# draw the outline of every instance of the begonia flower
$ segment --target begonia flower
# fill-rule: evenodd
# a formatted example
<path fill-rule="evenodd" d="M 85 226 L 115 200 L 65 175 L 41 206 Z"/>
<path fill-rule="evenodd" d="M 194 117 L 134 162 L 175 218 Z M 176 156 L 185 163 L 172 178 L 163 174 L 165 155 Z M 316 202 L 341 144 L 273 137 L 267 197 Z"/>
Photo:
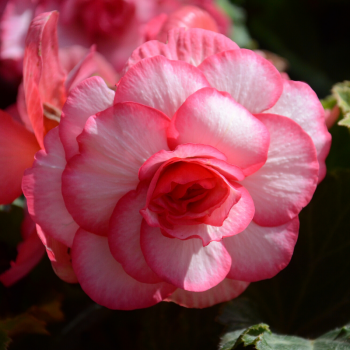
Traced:
<path fill-rule="evenodd" d="M 86 78 L 102 71 L 104 76 L 109 75 L 113 82 L 114 70 L 110 68 L 107 62 L 92 50 L 86 53 L 74 54 L 81 60 L 73 59 L 72 51 L 66 52 L 65 58 L 66 67 L 70 67 L 68 62 L 74 61 L 76 64 L 68 73 L 61 64 L 58 49 L 57 28 L 58 12 L 40 14 L 32 22 L 27 35 L 24 59 L 24 70 L 23 83 L 20 87 L 16 112 L 19 115 L 13 117 L 4 111 L 0 111 L 0 166 L 2 170 L 0 174 L 0 204 L 11 203 L 22 194 L 21 183 L 24 170 L 33 164 L 35 152 L 44 147 L 43 138 L 49 130 L 58 125 L 60 119 L 62 107 L 69 91 Z M 22 244 L 20 253 L 28 259 L 28 264 L 32 267 L 31 261 L 36 261 L 36 249 L 31 249 L 30 241 L 37 242 L 37 237 L 33 238 L 32 235 L 24 235 L 25 242 Z M 24 258 L 20 258 L 24 265 Z"/>
<path fill-rule="evenodd" d="M 82 288 L 95 302 L 112 309 L 133 309 L 151 306 L 163 300 L 172 301 L 184 306 L 202 308 L 237 297 L 252 282 L 273 277 L 290 262 L 299 229 L 298 214 L 310 200 L 318 183 L 326 175 L 325 160 L 329 150 L 331 138 L 325 125 L 324 111 L 315 93 L 307 84 L 283 79 L 275 67 L 267 60 L 249 50 L 241 49 L 224 35 L 200 29 L 176 29 L 169 32 L 167 44 L 157 41 L 148 41 L 133 52 L 114 93 L 100 77 L 88 78 L 71 91 L 64 106 L 60 125 L 48 133 L 44 139 L 45 149 L 38 152 L 32 168 L 26 170 L 23 180 L 23 189 L 31 216 L 47 235 L 70 247 L 73 270 Z"/>
<path fill-rule="evenodd" d="M 58 26 L 59 47 L 64 48 L 78 45 L 84 48 L 89 48 L 95 44 L 98 52 L 102 54 L 117 71 L 121 70 L 133 50 L 145 40 L 145 26 L 152 19 L 161 15 L 166 16 L 186 5 L 193 5 L 204 10 L 215 24 L 220 32 L 227 35 L 231 24 L 230 18 L 211 0 L 200 1 L 194 0 L 114 0 L 49 0 L 6 0 L 6 5 L 0 19 L 0 70 L 2 75 L 11 81 L 21 77 L 26 35 L 32 20 L 41 13 L 56 10 L 62 14 Z"/>

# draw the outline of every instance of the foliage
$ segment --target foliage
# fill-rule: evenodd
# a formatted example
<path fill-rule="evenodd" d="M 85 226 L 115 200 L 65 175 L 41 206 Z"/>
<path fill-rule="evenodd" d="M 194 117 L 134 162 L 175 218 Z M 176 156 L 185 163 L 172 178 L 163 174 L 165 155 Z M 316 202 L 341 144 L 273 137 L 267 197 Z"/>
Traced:
<path fill-rule="evenodd" d="M 299 337 L 282 335 L 272 333 L 268 325 L 262 323 L 250 327 L 245 330 L 235 331 L 228 333 L 220 345 L 220 350 L 226 350 L 241 349 L 250 346 L 250 349 L 263 350 L 345 350 L 350 349 L 350 326 L 346 326 L 329 332 L 313 340 L 310 340 Z"/>

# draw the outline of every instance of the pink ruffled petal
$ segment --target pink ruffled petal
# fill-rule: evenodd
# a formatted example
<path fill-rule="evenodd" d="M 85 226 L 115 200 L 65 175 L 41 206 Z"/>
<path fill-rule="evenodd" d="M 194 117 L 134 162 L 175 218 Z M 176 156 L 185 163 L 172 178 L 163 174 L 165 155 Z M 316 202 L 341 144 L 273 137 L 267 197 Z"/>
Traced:
<path fill-rule="evenodd" d="M 171 60 L 180 60 L 195 66 L 199 65 L 208 57 L 223 51 L 239 49 L 238 45 L 224 35 L 201 29 L 190 29 L 178 28 L 168 31 L 167 44 L 155 40 L 146 42 L 137 48 L 132 54 L 126 64 L 124 71 L 125 72 L 141 60 L 147 58 L 161 55 Z"/>
<path fill-rule="evenodd" d="M 248 282 L 232 280 L 232 279 L 225 278 L 224 280 L 214 287 L 208 290 L 201 292 L 192 292 L 184 290 L 179 288 L 166 299 L 164 300 L 173 302 L 180 305 L 184 307 L 193 308 L 205 308 L 219 303 L 228 301 L 237 297 L 249 286 Z"/>
<path fill-rule="evenodd" d="M 131 190 L 136 189 L 138 182 L 138 171 L 142 164 L 152 155 L 163 149 L 168 149 L 166 138 L 166 130 L 169 124 L 168 118 L 157 110 L 131 102 L 116 105 L 88 119 L 84 132 L 78 138 L 81 153 L 70 160 L 63 174 L 63 194 L 67 208 L 77 223 L 83 228 L 98 234 L 107 235 L 108 229 L 108 223 L 115 206 L 120 198 Z"/>
<path fill-rule="evenodd" d="M 18 245 L 18 254 L 16 258 L 15 262 L 11 262 L 11 268 L 0 275 L 0 282 L 4 284 L 7 288 L 12 285 L 21 279 L 31 271 L 39 262 L 42 258 L 44 254 L 45 250 L 43 245 L 38 236 L 36 231 L 35 224 L 31 219 L 29 215 L 27 214 L 22 224 L 22 228 L 21 229 L 23 238 L 23 242 Z"/>
<path fill-rule="evenodd" d="M 108 88 L 102 78 L 98 77 L 92 77 L 85 80 L 72 90 L 69 95 L 62 111 L 62 115 L 59 128 L 60 137 L 66 153 L 67 160 L 79 152 L 79 147 L 76 138 L 83 130 L 86 122 L 89 117 L 112 106 L 114 97 L 114 91 Z"/>
<path fill-rule="evenodd" d="M 260 113 L 265 110 L 272 107 L 277 101 L 281 95 L 283 90 L 283 84 L 282 79 L 277 69 L 268 61 L 252 51 L 244 49 L 227 51 L 212 56 L 206 59 L 198 68 L 201 69 L 211 85 L 220 91 L 227 91 L 234 99 L 234 100 L 246 108 L 250 113 Z"/>
<path fill-rule="evenodd" d="M 21 185 L 22 177 L 25 169 L 31 166 L 34 160 L 35 153 L 39 150 L 39 146 L 34 135 L 23 126 L 12 119 L 10 115 L 0 110 L 0 185 L 0 204 L 5 204 L 10 203 L 22 194 Z"/>
<path fill-rule="evenodd" d="M 61 110 L 66 98 L 64 83 L 66 77 L 64 70 L 60 65 L 58 51 L 57 31 L 58 11 L 42 13 L 33 20 L 29 28 L 26 40 L 26 45 L 23 66 L 23 83 L 25 95 L 27 112 L 39 144 L 43 149 L 43 138 L 54 122 L 57 126 L 57 121 L 44 118 L 44 111 L 43 104 L 45 103 L 59 110 Z"/>
<path fill-rule="evenodd" d="M 141 249 L 140 240 L 140 235 L 141 225 L 143 218 L 139 211 L 145 206 L 148 186 L 146 185 L 140 185 L 137 191 L 130 191 L 119 200 L 111 217 L 108 236 L 109 247 L 114 258 L 120 263 L 128 274 L 139 282 L 148 283 L 157 283 L 163 281 L 150 268 L 147 264 Z"/>
<path fill-rule="evenodd" d="M 249 192 L 254 201 L 256 212 L 255 211 L 254 221 L 261 226 L 278 226 L 286 223 L 298 215 L 302 208 L 308 204 L 316 188 L 318 177 L 318 164 L 315 146 L 310 138 L 297 123 L 286 117 L 270 114 L 261 114 L 257 116 L 265 125 L 269 131 L 271 139 L 267 162 L 264 166 L 255 173 L 245 178 L 241 183 Z"/>
<path fill-rule="evenodd" d="M 212 146 L 197 144 L 182 144 L 177 146 L 174 151 L 166 151 L 164 150 L 160 151 L 151 157 L 144 163 L 140 169 L 139 174 L 140 181 L 150 181 L 153 177 L 158 169 L 167 161 L 176 158 L 182 158 L 184 159 L 191 158 L 186 161 L 194 161 L 203 164 L 204 166 L 211 167 L 218 170 L 219 172 L 228 176 L 234 177 L 234 180 L 243 180 L 244 176 L 243 172 L 239 168 L 224 162 L 228 159 L 225 155 Z"/>
<path fill-rule="evenodd" d="M 189 225 L 175 225 L 170 228 L 162 228 L 168 235 L 183 240 L 196 237 L 201 239 L 204 247 L 213 241 L 220 241 L 225 237 L 232 236 L 244 231 L 254 217 L 254 204 L 247 190 L 243 187 L 235 183 L 231 183 L 232 188 L 240 193 L 241 199 L 235 205 L 231 206 L 228 215 L 227 214 L 225 206 L 215 209 L 219 212 L 224 212 L 226 218 L 221 226 L 213 226 L 209 224 Z M 155 221 L 155 217 L 152 226 L 161 226 Z M 212 216 L 216 214 L 214 210 Z"/>
<path fill-rule="evenodd" d="M 260 168 L 266 161 L 269 143 L 269 135 L 265 126 L 244 108 L 232 99 L 227 93 L 218 91 L 212 88 L 204 88 L 191 95 L 178 110 L 171 122 L 171 125 L 168 131 L 169 145 L 173 147 L 180 144 L 193 143 L 211 145 L 226 155 L 228 163 L 232 164 L 241 168 L 246 175 L 250 174 Z"/>
<path fill-rule="evenodd" d="M 101 305 L 111 309 L 130 310 L 149 307 L 161 301 L 171 294 L 177 288 L 166 283 L 148 284 L 138 282 L 130 276 L 123 270 L 122 265 L 114 259 L 109 249 L 107 238 L 96 235 L 80 229 L 77 233 L 74 242 L 72 252 L 73 266 L 79 282 L 84 291 L 96 302 Z"/>
<path fill-rule="evenodd" d="M 297 82 L 288 80 L 284 80 L 283 91 L 282 95 L 274 106 L 266 112 L 285 116 L 292 119 L 299 124 L 312 139 L 316 147 L 319 164 L 319 182 L 323 179 L 326 173 L 326 169 L 325 160 L 329 152 L 331 141 L 331 136 L 328 131 L 325 122 L 324 110 L 317 96 L 310 86 L 302 82 Z"/>
<path fill-rule="evenodd" d="M 171 61 L 162 56 L 158 56 L 142 60 L 125 74 L 118 84 L 114 102 L 116 103 L 120 102 L 131 101 L 152 107 L 164 113 L 170 118 L 173 116 L 176 111 L 189 96 L 199 89 L 210 86 L 202 73 L 202 72 L 189 64 L 181 61 Z"/>
<path fill-rule="evenodd" d="M 196 238 L 185 240 L 181 240 L 174 238 L 165 237 L 161 232 L 159 228 L 149 226 L 144 220 L 141 227 L 141 247 L 147 263 L 154 272 L 165 281 L 185 290 L 201 292 L 211 288 L 220 283 L 226 277 L 231 265 L 231 258 L 224 247 L 221 242 L 212 242 L 204 248 L 201 240 Z"/>
<path fill-rule="evenodd" d="M 271 278 L 287 266 L 292 256 L 298 236 L 299 226 L 298 216 L 289 222 L 281 226 L 271 227 L 262 227 L 253 222 L 241 233 L 232 237 L 224 238 L 223 242 L 232 259 L 232 264 L 231 269 L 227 277 L 229 278 L 252 282 L 261 280 Z"/>
<path fill-rule="evenodd" d="M 74 236 L 79 227 L 67 210 L 63 198 L 61 188 L 61 177 L 66 165 L 65 155 L 63 147 L 58 134 L 58 127 L 49 132 L 45 138 L 45 149 L 37 153 L 32 168 L 26 170 L 23 179 L 22 185 L 23 191 L 27 199 L 28 210 L 33 219 L 44 231 L 55 239 L 71 248 L 73 242 Z"/>

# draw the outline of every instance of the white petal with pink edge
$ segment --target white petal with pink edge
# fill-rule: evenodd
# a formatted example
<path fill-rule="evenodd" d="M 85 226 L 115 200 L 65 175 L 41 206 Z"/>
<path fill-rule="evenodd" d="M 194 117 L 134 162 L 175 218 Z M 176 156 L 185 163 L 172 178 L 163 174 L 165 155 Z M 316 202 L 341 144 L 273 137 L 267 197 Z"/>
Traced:
<path fill-rule="evenodd" d="M 145 206 L 148 186 L 142 184 L 137 190 L 129 192 L 119 200 L 112 215 L 110 222 L 108 237 L 109 246 L 112 254 L 117 261 L 122 264 L 125 271 L 132 277 L 140 282 L 147 283 L 157 283 L 163 281 L 150 268 L 147 264 L 141 249 L 140 240 L 140 235 L 141 225 L 143 218 L 139 211 Z"/>
<path fill-rule="evenodd" d="M 324 178 L 326 171 L 325 160 L 329 151 L 331 143 L 331 136 L 328 131 L 325 122 L 324 110 L 317 96 L 310 86 L 302 82 L 297 82 L 288 80 L 284 80 L 283 91 L 282 95 L 274 106 L 266 112 L 285 116 L 290 118 L 297 122 L 312 139 L 315 145 L 317 152 L 319 164 L 319 182 Z"/>
<path fill-rule="evenodd" d="M 113 105 L 114 95 L 114 91 L 108 88 L 102 78 L 98 77 L 92 77 L 85 80 L 71 91 L 63 108 L 59 129 L 60 137 L 66 153 L 67 160 L 79 152 L 79 147 L 76 138 L 83 130 L 86 122 L 89 117 L 110 107 Z"/>
<path fill-rule="evenodd" d="M 202 292 L 192 292 L 184 290 L 179 288 L 164 301 L 170 301 L 185 307 L 192 308 L 202 308 L 209 307 L 218 303 L 225 302 L 237 297 L 249 286 L 249 282 L 239 281 L 226 278 L 216 286 L 206 291 Z"/>
<path fill-rule="evenodd" d="M 33 133 L 29 131 L 22 125 L 12 119 L 10 115 L 0 110 L 0 185 L 0 204 L 9 204 L 22 194 L 21 185 L 22 177 L 26 168 L 30 167 L 34 160 L 35 153 L 39 150 L 39 146 Z"/>
<path fill-rule="evenodd" d="M 245 178 L 241 183 L 249 192 L 253 199 L 255 207 L 255 212 L 254 221 L 261 226 L 279 226 L 289 221 L 298 215 L 302 208 L 308 204 L 316 188 L 318 176 L 318 164 L 315 146 L 310 138 L 297 123 L 286 117 L 270 114 L 261 114 L 256 116 L 265 124 L 270 133 L 270 146 L 267 161 L 264 166 L 255 173 Z"/>
<path fill-rule="evenodd" d="M 180 61 L 171 61 L 162 56 L 158 56 L 142 60 L 130 69 L 119 82 L 116 92 L 114 103 L 131 101 L 146 105 L 157 109 L 161 111 L 171 118 L 188 96 L 201 88 L 210 86 L 206 79 L 201 71 L 187 63 Z"/>
<path fill-rule="evenodd" d="M 201 239 L 203 245 L 207 245 L 213 241 L 221 241 L 222 238 L 235 235 L 244 230 L 249 224 L 253 218 L 254 214 L 254 203 L 247 190 L 242 186 L 236 183 L 231 183 L 232 187 L 240 192 L 242 198 L 234 205 L 233 205 L 227 217 L 221 226 L 212 226 L 207 224 L 191 225 L 175 225 L 171 228 L 164 228 L 165 232 L 169 235 L 182 240 L 185 240 L 191 237 L 196 237 Z M 220 207 L 217 211 L 223 210 Z"/>
<path fill-rule="evenodd" d="M 269 143 L 269 134 L 265 126 L 257 119 L 253 116 L 243 107 L 233 100 L 231 96 L 224 92 L 220 92 L 212 88 L 204 88 L 191 95 L 178 110 L 172 120 L 171 125 L 168 131 L 169 145 L 174 147 L 180 144 L 195 143 L 209 145 L 224 153 L 227 158 L 227 162 L 243 169 L 244 174 L 249 174 L 260 168 L 266 161 Z"/>
<path fill-rule="evenodd" d="M 65 153 L 61 141 L 60 142 L 58 127 L 48 133 L 44 140 L 46 150 L 42 150 L 36 154 L 33 166 L 25 171 L 22 183 L 22 188 L 27 200 L 28 210 L 34 221 L 48 234 L 57 240 L 71 248 L 75 233 L 79 227 L 68 211 L 63 200 L 61 178 L 66 165 Z"/>
<path fill-rule="evenodd" d="M 203 62 L 203 60 L 210 56 L 223 51 L 239 49 L 238 45 L 224 35 L 212 32 L 207 30 L 195 28 L 192 29 L 178 28 L 169 31 L 166 44 L 156 40 L 148 41 L 137 48 L 132 54 L 128 60 L 124 69 L 124 73 L 141 60 L 147 58 L 161 55 L 171 60 L 179 60 L 184 61 L 194 66 L 197 66 Z"/>
<path fill-rule="evenodd" d="M 299 226 L 298 216 L 289 222 L 281 226 L 271 227 L 262 227 L 253 222 L 241 233 L 232 237 L 224 238 L 223 243 L 230 254 L 232 258 L 232 265 L 228 277 L 234 279 L 252 282 L 261 280 L 271 278 L 288 265 L 293 253 L 298 236 Z"/>
<path fill-rule="evenodd" d="M 282 93 L 283 88 L 282 79 L 277 69 L 268 61 L 252 51 L 244 49 L 227 51 L 209 57 L 197 68 L 201 69 L 211 85 L 220 91 L 226 91 L 240 104 L 252 113 L 260 113 L 274 105 Z"/>
<path fill-rule="evenodd" d="M 141 248 L 143 252 L 147 263 L 154 272 L 165 281 L 185 290 L 194 291 L 204 291 L 213 287 L 218 284 L 226 277 L 231 265 L 231 258 L 221 242 L 212 242 L 204 248 L 201 240 L 196 238 L 185 240 L 181 240 L 174 238 L 165 237 L 161 232 L 159 228 L 149 226 L 144 219 L 141 228 Z"/>
<path fill-rule="evenodd" d="M 94 301 L 101 305 L 111 309 L 130 310 L 149 307 L 161 301 L 170 295 L 175 289 L 175 287 L 166 283 L 148 284 L 138 282 L 130 276 L 123 270 L 122 265 L 114 259 L 109 249 L 107 238 L 96 235 L 80 229 L 75 238 L 72 250 L 72 255 L 73 267 L 82 288 Z"/>
<path fill-rule="evenodd" d="M 81 154 L 76 156 L 69 161 L 62 178 L 63 185 L 62 190 L 67 208 L 77 223 L 83 228 L 97 234 L 107 235 L 109 219 L 119 199 L 129 191 L 136 189 L 138 182 L 138 171 L 142 164 L 152 155 L 163 149 L 168 150 L 166 138 L 166 130 L 169 124 L 168 118 L 163 114 L 155 109 L 132 102 L 118 104 L 92 117 L 87 121 L 84 131 L 78 138 Z"/>

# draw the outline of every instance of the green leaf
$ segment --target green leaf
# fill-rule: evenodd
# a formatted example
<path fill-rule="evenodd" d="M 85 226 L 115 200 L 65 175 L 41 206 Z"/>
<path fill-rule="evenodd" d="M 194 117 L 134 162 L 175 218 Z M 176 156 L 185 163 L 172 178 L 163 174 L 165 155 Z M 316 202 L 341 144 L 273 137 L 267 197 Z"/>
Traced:
<path fill-rule="evenodd" d="M 256 302 L 264 321 L 279 333 L 300 335 L 306 337 L 314 337 L 348 322 L 350 318 L 350 285 L 349 281 L 350 259 L 350 170 L 344 170 L 329 174 L 319 185 L 310 204 L 301 211 L 300 218 L 300 229 L 298 241 L 290 264 L 274 278 L 258 282 L 252 283 L 244 294 Z"/>
<path fill-rule="evenodd" d="M 330 95 L 325 98 L 320 100 L 321 103 L 324 109 L 328 109 L 330 110 L 337 104 L 337 100 L 336 99 L 333 95 Z"/>
<path fill-rule="evenodd" d="M 345 82 L 335 84 L 332 89 L 332 93 L 337 102 L 337 103 L 343 114 L 343 119 L 340 120 L 338 124 L 350 128 L 350 81 L 343 81 Z"/>
<path fill-rule="evenodd" d="M 342 110 L 345 113 L 350 112 L 350 81 L 343 81 L 345 82 L 335 84 L 332 89 L 332 92 L 337 101 L 338 105 Z"/>
<path fill-rule="evenodd" d="M 219 350 L 231 350 L 249 346 L 251 349 L 262 350 L 350 350 L 350 327 L 346 326 L 329 332 L 314 340 L 305 339 L 300 337 L 275 334 L 271 332 L 269 326 L 265 324 L 258 324 L 243 330 L 234 332 L 235 336 L 228 341 L 223 340 L 220 345 Z"/>

